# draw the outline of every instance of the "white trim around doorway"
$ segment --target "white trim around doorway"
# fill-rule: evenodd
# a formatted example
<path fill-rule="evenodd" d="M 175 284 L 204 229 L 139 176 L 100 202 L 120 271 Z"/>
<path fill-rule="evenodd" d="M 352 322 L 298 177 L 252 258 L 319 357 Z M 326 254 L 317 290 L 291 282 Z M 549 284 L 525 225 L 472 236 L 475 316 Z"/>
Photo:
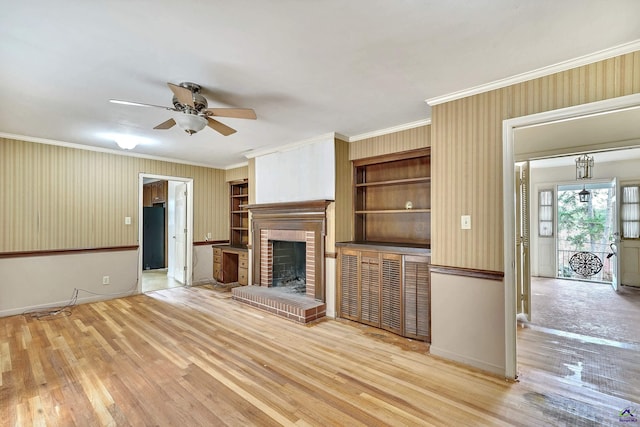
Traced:
<path fill-rule="evenodd" d="M 515 159 L 514 155 L 515 149 L 515 129 L 522 127 L 549 123 L 560 120 L 564 120 L 615 111 L 638 106 L 640 105 L 640 94 L 625 96 L 591 103 L 504 120 L 503 125 L 503 207 L 504 229 L 503 237 L 504 257 L 504 284 L 505 326 L 505 377 L 513 379 L 517 377 L 516 320 L 515 256 L 515 216 L 516 206 L 515 202 L 514 171 Z"/>
<path fill-rule="evenodd" d="M 193 182 L 193 178 L 189 178 L 172 176 L 160 175 L 144 173 L 139 173 L 139 180 L 138 223 L 138 240 L 139 244 L 138 277 L 142 279 L 143 267 L 143 252 L 142 248 L 143 242 L 143 191 L 144 179 L 148 178 L 161 180 L 183 182 L 187 185 L 187 240 L 187 247 L 185 263 L 186 267 L 186 279 L 185 286 L 191 286 L 193 275 Z M 142 293 L 142 280 L 138 280 L 138 293 Z"/>

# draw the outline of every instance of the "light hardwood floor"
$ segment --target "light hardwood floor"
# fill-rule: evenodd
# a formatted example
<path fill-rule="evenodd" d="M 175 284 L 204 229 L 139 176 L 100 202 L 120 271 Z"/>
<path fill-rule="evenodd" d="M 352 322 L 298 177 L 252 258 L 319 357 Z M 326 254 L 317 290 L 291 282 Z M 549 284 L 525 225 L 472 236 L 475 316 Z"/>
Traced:
<path fill-rule="evenodd" d="M 175 280 L 171 277 L 168 277 L 166 269 L 161 269 L 157 270 L 143 270 L 142 274 L 141 287 L 142 292 L 147 292 L 172 288 L 176 287 L 183 286 L 183 285 Z"/>
<path fill-rule="evenodd" d="M 230 293 L 214 291 L 210 286 L 171 289 L 74 307 L 70 316 L 43 320 L 20 316 L 0 319 L 0 425 L 129 425 L 133 426 L 154 425 L 208 426 L 227 425 L 369 426 L 384 425 L 619 425 L 618 412 L 628 405 L 640 406 L 628 396 L 573 385 L 560 375 L 536 367 L 535 357 L 526 367 L 523 381 L 514 383 L 429 356 L 428 345 L 345 320 L 325 320 L 304 326 L 256 310 L 229 299 Z M 640 376 L 628 380 L 637 386 Z M 539 339 L 528 331 L 527 339 Z"/>

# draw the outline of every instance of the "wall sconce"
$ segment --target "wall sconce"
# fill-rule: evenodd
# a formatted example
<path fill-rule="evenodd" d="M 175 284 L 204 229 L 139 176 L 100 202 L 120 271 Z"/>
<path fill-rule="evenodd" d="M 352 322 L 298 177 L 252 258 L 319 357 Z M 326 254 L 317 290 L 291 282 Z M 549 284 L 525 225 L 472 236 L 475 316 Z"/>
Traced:
<path fill-rule="evenodd" d="M 575 160 L 576 166 L 576 179 L 579 180 L 585 179 L 589 179 L 593 178 L 593 174 L 594 158 L 586 154 L 580 156 Z"/>

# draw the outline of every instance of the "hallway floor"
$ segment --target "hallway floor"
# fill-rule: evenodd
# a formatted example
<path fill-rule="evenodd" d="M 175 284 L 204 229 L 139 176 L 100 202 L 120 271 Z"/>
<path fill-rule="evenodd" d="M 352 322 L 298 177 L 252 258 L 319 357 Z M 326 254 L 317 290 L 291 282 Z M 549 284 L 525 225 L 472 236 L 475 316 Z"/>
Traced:
<path fill-rule="evenodd" d="M 640 344 L 640 288 L 622 286 L 619 292 L 615 292 L 609 284 L 546 278 L 532 278 L 532 324 L 538 326 L 592 337 Z"/>
<path fill-rule="evenodd" d="M 172 278 L 167 276 L 167 269 L 159 269 L 157 270 L 143 270 L 141 288 L 143 293 L 152 291 L 168 289 L 183 286 L 183 285 Z"/>
<path fill-rule="evenodd" d="M 617 421 L 616 416 L 627 407 L 640 408 L 640 303 L 640 289 L 624 287 L 617 294 L 609 285 L 556 279 L 532 278 L 532 322 L 518 329 L 518 369 L 520 382 L 545 382 L 554 377 L 561 377 L 564 385 L 547 393 L 529 397 L 532 405 L 544 406 L 559 422 L 580 419 L 579 425 L 589 425 L 597 420 L 590 416 L 603 409 L 597 407 L 597 396 L 607 395 L 620 399 L 619 407 L 608 408 L 613 416 L 607 423 Z M 576 390 L 584 390 L 576 395 Z"/>

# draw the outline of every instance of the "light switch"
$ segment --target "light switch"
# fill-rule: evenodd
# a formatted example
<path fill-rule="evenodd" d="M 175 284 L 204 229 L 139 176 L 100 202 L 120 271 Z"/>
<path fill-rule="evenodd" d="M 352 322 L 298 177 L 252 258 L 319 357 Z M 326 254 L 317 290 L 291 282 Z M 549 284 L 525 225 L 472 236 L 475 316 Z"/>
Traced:
<path fill-rule="evenodd" d="M 471 216 L 469 215 L 462 215 L 461 218 L 461 229 L 471 229 Z"/>
<path fill-rule="evenodd" d="M 125 216 L 125 225 L 131 225 L 131 217 L 127 216 L 126 218 Z"/>

